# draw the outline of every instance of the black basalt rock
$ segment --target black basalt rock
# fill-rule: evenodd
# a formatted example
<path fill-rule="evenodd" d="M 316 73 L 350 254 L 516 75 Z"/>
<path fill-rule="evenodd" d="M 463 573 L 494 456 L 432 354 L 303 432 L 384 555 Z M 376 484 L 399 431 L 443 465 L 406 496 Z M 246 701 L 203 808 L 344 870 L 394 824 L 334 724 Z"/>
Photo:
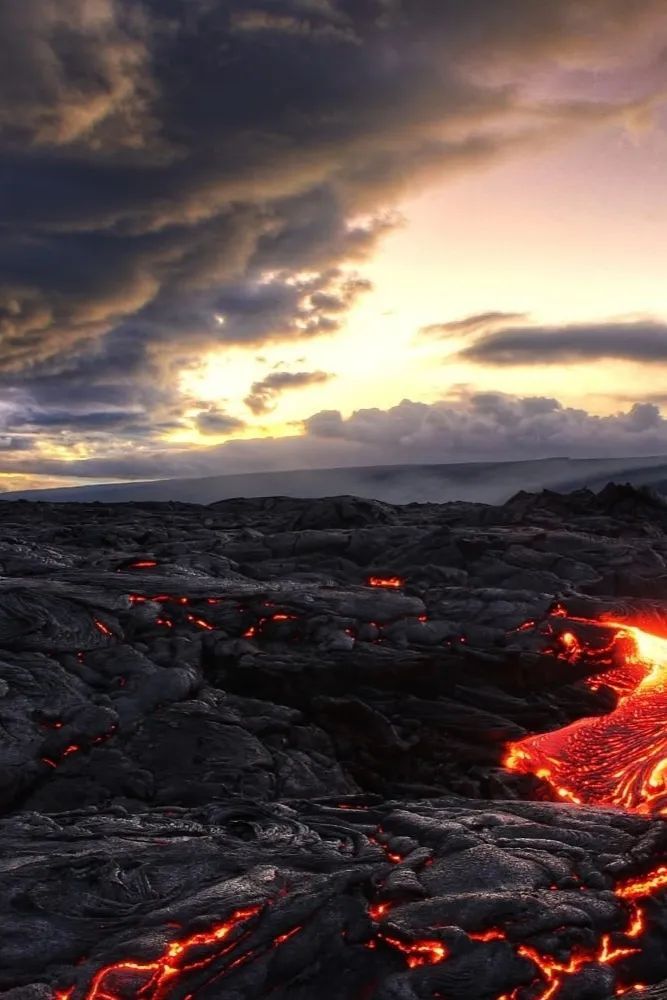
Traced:
<path fill-rule="evenodd" d="M 213 505 L 2 503 L 0 507 L 0 995 L 7 1000 L 605 1000 L 622 995 L 662 1000 L 667 997 L 667 824 L 662 816 L 561 802 L 544 775 L 515 773 L 504 766 L 507 744 L 615 710 L 619 695 L 595 679 L 610 663 L 557 656 L 558 638 L 574 627 L 594 652 L 609 643 L 602 618 L 638 619 L 660 636 L 667 621 L 667 524 L 662 497 L 632 487 L 611 485 L 601 492 L 518 494 L 500 508 L 477 504 L 388 504 L 355 497 L 231 499 Z"/>

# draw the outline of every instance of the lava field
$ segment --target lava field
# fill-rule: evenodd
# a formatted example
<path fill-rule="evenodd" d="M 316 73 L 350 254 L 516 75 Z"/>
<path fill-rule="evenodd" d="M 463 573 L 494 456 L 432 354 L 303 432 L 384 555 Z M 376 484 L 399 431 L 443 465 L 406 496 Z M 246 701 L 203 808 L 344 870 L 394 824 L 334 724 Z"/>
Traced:
<path fill-rule="evenodd" d="M 667 999 L 667 501 L 649 491 L 611 484 L 601 492 L 519 494 L 501 506 L 464 503 L 394 505 L 350 497 L 233 499 L 206 506 L 171 503 L 62 504 L 19 501 L 0 504 L 0 998 L 11 1000 L 609 1000 L 617 996 Z"/>

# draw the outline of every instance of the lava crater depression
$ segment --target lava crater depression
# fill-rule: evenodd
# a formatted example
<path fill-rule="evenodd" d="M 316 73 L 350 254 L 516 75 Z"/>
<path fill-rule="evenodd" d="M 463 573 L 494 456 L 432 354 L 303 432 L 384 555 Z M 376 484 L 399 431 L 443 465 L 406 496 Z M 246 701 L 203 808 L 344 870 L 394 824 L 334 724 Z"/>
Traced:
<path fill-rule="evenodd" d="M 600 492 L 518 494 L 502 506 L 464 503 L 394 505 L 351 497 L 232 499 L 205 506 L 174 503 L 68 504 L 16 501 L 0 505 L 0 997 L 9 1000 L 609 1000 L 617 996 L 667 999 L 667 501 L 648 490 L 610 484 Z"/>

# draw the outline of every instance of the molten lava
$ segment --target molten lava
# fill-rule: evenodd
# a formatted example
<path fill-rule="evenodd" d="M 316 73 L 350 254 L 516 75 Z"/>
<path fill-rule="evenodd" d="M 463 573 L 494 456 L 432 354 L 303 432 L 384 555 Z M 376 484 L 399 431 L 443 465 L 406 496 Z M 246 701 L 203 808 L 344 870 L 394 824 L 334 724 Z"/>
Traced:
<path fill-rule="evenodd" d="M 229 944 L 225 943 L 232 932 L 260 913 L 261 907 L 254 906 L 234 912 L 229 920 L 214 927 L 209 931 L 192 934 L 188 937 L 170 942 L 159 956 L 152 961 L 140 962 L 131 960 L 121 961 L 100 969 L 94 977 L 83 1000 L 127 1000 L 140 997 L 146 1000 L 168 1000 L 186 973 L 208 967 L 212 962 L 234 950 L 242 938 L 238 937 Z M 55 997 L 71 997 L 72 990 L 59 992 Z M 242 955 L 227 968 L 240 963 L 246 956 Z M 285 941 L 295 933 L 296 929 L 283 936 Z"/>
<path fill-rule="evenodd" d="M 556 635 L 555 654 L 570 663 L 595 662 L 604 666 L 604 671 L 588 679 L 588 685 L 595 689 L 603 684 L 613 689 L 618 697 L 616 708 L 606 716 L 581 719 L 558 731 L 532 736 L 508 746 L 504 766 L 513 771 L 531 773 L 545 780 L 561 799 L 568 802 L 620 807 L 637 813 L 667 815 L 667 732 L 664 721 L 667 711 L 667 639 L 627 623 L 571 619 L 572 626 Z M 577 634 L 577 624 L 609 632 L 609 643 L 602 646 L 594 646 Z M 563 609 L 558 607 L 551 615 L 563 619 Z"/>
<path fill-rule="evenodd" d="M 404 586 L 405 581 L 397 577 L 391 577 L 387 578 L 371 576 L 368 580 L 368 586 L 379 588 L 400 588 Z"/>
<path fill-rule="evenodd" d="M 380 933 L 380 938 L 387 944 L 406 955 L 408 968 L 415 968 L 425 965 L 432 965 L 444 961 L 447 957 L 447 950 L 441 942 L 434 940 L 428 940 L 413 942 L 406 942 Z"/>

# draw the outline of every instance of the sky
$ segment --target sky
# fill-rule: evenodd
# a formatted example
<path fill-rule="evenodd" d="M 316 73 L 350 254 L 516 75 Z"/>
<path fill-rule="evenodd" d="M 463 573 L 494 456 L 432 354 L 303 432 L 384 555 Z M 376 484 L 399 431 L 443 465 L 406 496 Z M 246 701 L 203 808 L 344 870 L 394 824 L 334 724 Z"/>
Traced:
<path fill-rule="evenodd" d="M 664 292 L 667 257 L 667 5 L 661 0 L 325 0 L 0 0 L 0 489 L 287 469 L 384 464 L 667 454 L 667 297 Z"/>

